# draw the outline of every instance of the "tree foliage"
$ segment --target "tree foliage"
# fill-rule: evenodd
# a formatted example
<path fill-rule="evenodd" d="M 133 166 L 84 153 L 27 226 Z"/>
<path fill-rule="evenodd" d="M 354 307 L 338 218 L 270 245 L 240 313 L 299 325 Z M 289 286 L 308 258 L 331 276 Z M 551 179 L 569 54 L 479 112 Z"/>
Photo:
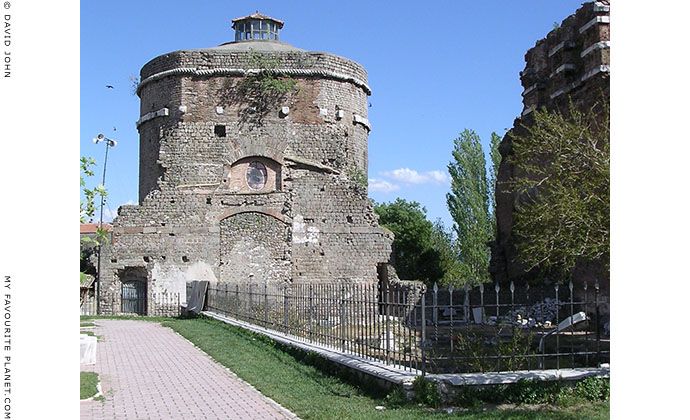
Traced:
<path fill-rule="evenodd" d="M 497 133 L 493 132 L 491 134 L 490 149 L 490 155 L 491 165 L 489 169 L 488 187 L 490 200 L 491 213 L 492 241 L 496 236 L 497 226 L 495 210 L 496 212 L 496 199 L 495 192 L 497 184 L 498 171 L 502 158 L 499 150 L 499 146 L 502 139 Z"/>
<path fill-rule="evenodd" d="M 439 218 L 433 223 L 432 236 L 432 246 L 437 252 L 439 256 L 439 262 L 443 275 L 438 281 L 439 287 L 445 288 L 449 285 L 460 286 L 464 284 L 464 279 L 468 278 L 468 273 L 463 271 L 466 267 L 459 263 L 458 252 L 458 244 L 452 229 L 447 228 Z"/>
<path fill-rule="evenodd" d="M 299 92 L 297 80 L 289 76 L 281 75 L 281 58 L 275 55 L 250 50 L 246 71 L 246 75 L 235 85 L 228 79 L 221 94 L 221 103 L 234 104 L 240 104 L 238 112 L 240 123 L 249 123 L 251 127 L 262 125 L 264 118 L 285 103 L 290 96 Z"/>
<path fill-rule="evenodd" d="M 517 169 L 509 183 L 510 191 L 518 193 L 514 221 L 514 233 L 517 238 L 518 258 L 532 269 L 537 268 L 545 272 L 555 272 L 562 275 L 570 274 L 579 261 L 593 261 L 603 259 L 607 264 L 609 254 L 610 216 L 609 212 L 610 182 L 609 109 L 607 104 L 598 104 L 587 112 L 580 112 L 571 104 L 567 114 L 542 110 L 535 111 L 533 124 L 525 128 L 527 133 L 512 139 L 512 154 L 510 160 Z"/>
<path fill-rule="evenodd" d="M 96 211 L 96 199 L 100 197 L 106 198 L 108 194 L 104 186 L 100 184 L 90 188 L 88 187 L 86 179 L 95 175 L 91 167 L 97 163 L 93 158 L 80 157 L 80 186 L 83 198 L 80 197 L 80 223 L 92 222 Z M 84 237 L 80 238 L 82 244 L 92 242 L 97 246 L 104 243 L 107 238 L 107 231 L 100 227 L 96 232 L 96 238 Z"/>
<path fill-rule="evenodd" d="M 452 152 L 452 159 L 448 166 L 448 170 L 451 178 L 451 191 L 446 195 L 446 199 L 449 211 L 454 221 L 454 229 L 457 236 L 458 257 L 461 267 L 460 272 L 466 276 L 465 281 L 475 284 L 489 281 L 488 266 L 490 254 L 488 243 L 492 239 L 494 234 L 493 219 L 490 210 L 490 189 L 486 173 L 486 162 L 479 137 L 474 131 L 466 129 L 454 141 L 454 148 Z"/>
<path fill-rule="evenodd" d="M 400 278 L 408 280 L 420 280 L 427 284 L 433 284 L 444 276 L 440 254 L 434 247 L 434 226 L 426 217 L 426 209 L 416 202 L 409 202 L 403 199 L 397 198 L 395 202 L 375 204 L 374 209 L 379 216 L 379 224 L 392 231 L 395 236 L 393 244 L 393 264 Z"/>

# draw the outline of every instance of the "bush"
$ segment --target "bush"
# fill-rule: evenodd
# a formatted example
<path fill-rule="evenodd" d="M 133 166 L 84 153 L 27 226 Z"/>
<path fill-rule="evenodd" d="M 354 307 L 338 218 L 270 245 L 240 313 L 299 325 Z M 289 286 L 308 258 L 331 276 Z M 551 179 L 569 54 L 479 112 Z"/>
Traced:
<path fill-rule="evenodd" d="M 386 396 L 385 401 L 386 405 L 390 407 L 400 407 L 406 405 L 408 402 L 406 398 L 403 390 L 399 388 L 395 388 L 391 393 Z"/>
<path fill-rule="evenodd" d="M 437 389 L 436 383 L 428 380 L 423 377 L 419 376 L 415 378 L 413 383 L 414 397 L 416 402 L 433 407 L 439 407 L 441 400 L 440 395 Z"/>
<path fill-rule="evenodd" d="M 493 385 L 484 387 L 470 386 L 463 387 L 454 399 L 454 403 L 466 408 L 478 408 L 484 403 L 500 404 L 505 403 L 520 405 L 521 404 L 556 404 L 562 406 L 568 406 L 580 403 L 584 400 L 592 402 L 609 400 L 609 381 L 602 378 L 589 377 L 579 382 L 573 388 L 562 381 L 543 381 L 524 379 L 512 384 Z"/>
<path fill-rule="evenodd" d="M 610 394 L 610 381 L 604 378 L 589 377 L 577 383 L 575 387 L 575 394 L 580 397 L 589 401 L 605 401 L 609 400 Z"/>

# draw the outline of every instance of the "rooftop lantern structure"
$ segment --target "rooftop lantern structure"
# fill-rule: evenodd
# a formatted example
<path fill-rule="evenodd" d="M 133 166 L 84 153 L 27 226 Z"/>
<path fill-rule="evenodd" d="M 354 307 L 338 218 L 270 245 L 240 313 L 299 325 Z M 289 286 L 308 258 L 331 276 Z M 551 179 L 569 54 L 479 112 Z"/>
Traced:
<path fill-rule="evenodd" d="M 261 14 L 257 12 L 248 16 L 237 18 L 232 20 L 232 27 L 235 31 L 235 41 L 268 40 L 279 40 L 279 31 L 283 26 L 285 22 Z"/>

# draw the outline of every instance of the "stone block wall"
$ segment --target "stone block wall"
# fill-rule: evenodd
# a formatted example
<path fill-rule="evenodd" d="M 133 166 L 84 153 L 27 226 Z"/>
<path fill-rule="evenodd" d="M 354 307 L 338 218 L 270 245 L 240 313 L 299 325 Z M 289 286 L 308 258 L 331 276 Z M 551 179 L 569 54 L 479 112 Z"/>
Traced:
<path fill-rule="evenodd" d="M 206 280 L 216 283 L 255 281 L 282 282 L 377 282 L 377 266 L 389 263 L 393 236 L 379 227 L 365 188 L 356 178 L 367 175 L 367 139 L 370 128 L 367 118 L 367 97 L 370 92 L 363 67 L 349 60 L 325 53 L 295 51 L 261 52 L 264 56 L 277 61 L 279 77 L 296 79 L 296 90 L 279 96 L 261 113 L 252 108 L 252 98 L 242 97 L 240 87 L 252 66 L 252 51 L 228 51 L 220 47 L 203 50 L 179 51 L 157 57 L 143 67 L 138 92 L 141 98 L 141 115 L 137 124 L 140 134 L 140 162 L 139 205 L 121 207 L 114 222 L 113 241 L 104 250 L 101 297 L 104 314 L 119 314 L 122 302 L 121 289 L 124 276 L 136 273 L 138 280 L 146 282 L 147 313 L 160 313 L 153 295 L 180 293 L 184 302 L 187 281 Z M 266 186 L 257 190 L 249 188 L 245 175 L 250 162 L 260 162 L 266 169 Z"/>
<path fill-rule="evenodd" d="M 610 1 L 587 2 L 573 14 L 561 22 L 560 26 L 552 31 L 525 54 L 526 65 L 520 76 L 523 89 L 523 109 L 509 133 L 518 137 L 527 133 L 523 126 L 531 123 L 533 110 L 538 107 L 566 112 L 571 101 L 578 110 L 588 110 L 598 101 L 609 102 L 610 46 Z M 515 194 L 505 192 L 501 185 L 515 175 L 517 169 L 507 161 L 512 149 L 510 136 L 506 135 L 499 146 L 502 158 L 497 177 L 499 185 L 496 192 L 497 239 L 492 245 L 490 272 L 499 283 L 506 284 L 513 280 L 518 281 L 526 276 L 525 267 L 519 263 L 512 233 L 514 205 L 517 199 Z M 603 262 L 594 262 L 576 268 L 575 281 L 586 280 L 593 284 L 596 273 L 601 272 Z M 598 278 L 603 288 L 608 289 L 608 278 Z"/>

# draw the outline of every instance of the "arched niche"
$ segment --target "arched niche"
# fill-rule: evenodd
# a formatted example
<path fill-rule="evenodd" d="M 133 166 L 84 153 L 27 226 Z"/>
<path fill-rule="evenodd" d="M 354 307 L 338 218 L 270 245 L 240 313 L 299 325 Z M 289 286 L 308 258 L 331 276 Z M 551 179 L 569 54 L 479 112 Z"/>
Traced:
<path fill-rule="evenodd" d="M 232 192 L 246 194 L 264 194 L 282 190 L 282 166 L 274 160 L 261 156 L 249 156 L 238 160 L 224 168 L 224 173 L 222 181 L 222 186 Z"/>

